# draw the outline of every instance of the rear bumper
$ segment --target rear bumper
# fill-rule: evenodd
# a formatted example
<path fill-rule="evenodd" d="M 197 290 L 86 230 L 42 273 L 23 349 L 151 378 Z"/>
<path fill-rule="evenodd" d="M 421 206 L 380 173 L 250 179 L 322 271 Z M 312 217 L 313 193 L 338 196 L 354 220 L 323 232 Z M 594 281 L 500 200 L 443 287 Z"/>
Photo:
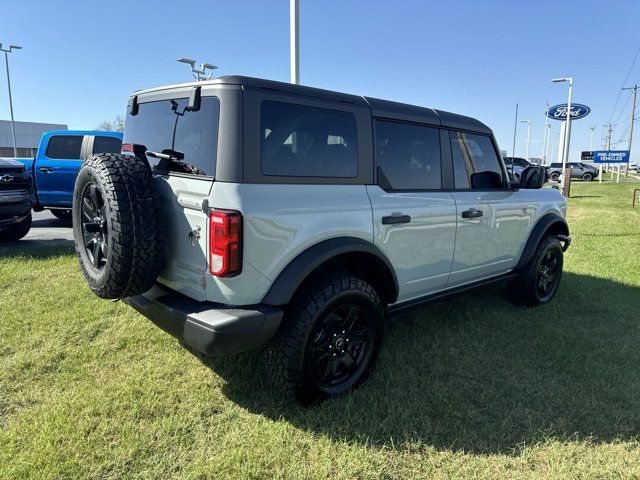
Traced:
<path fill-rule="evenodd" d="M 283 312 L 279 308 L 262 305 L 238 308 L 209 302 L 197 302 L 164 287 L 157 285 L 144 294 L 124 299 L 124 302 L 131 306 L 161 328 L 195 350 L 206 355 L 222 355 L 243 352 L 259 347 L 268 341 L 279 327 Z"/>

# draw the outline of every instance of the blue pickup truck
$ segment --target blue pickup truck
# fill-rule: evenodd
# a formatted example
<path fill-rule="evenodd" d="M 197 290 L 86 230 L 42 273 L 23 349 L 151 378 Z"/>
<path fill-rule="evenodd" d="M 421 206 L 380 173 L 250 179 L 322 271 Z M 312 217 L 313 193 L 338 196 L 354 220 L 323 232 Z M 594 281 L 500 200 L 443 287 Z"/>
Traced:
<path fill-rule="evenodd" d="M 71 211 L 73 192 L 76 175 L 84 159 L 95 153 L 121 153 L 122 133 L 106 131 L 93 131 L 61 130 L 47 132 L 42 135 L 35 159 L 31 158 L 17 158 L 32 175 L 35 182 L 35 201 L 33 209 L 38 212 L 48 207 L 57 218 L 68 220 L 71 218 Z"/>

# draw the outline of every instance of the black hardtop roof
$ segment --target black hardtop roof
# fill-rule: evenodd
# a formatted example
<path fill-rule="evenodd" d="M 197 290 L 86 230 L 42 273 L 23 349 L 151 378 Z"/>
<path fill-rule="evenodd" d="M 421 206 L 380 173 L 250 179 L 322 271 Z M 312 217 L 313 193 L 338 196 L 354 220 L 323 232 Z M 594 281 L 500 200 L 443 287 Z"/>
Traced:
<path fill-rule="evenodd" d="M 234 76 L 223 76 L 205 83 L 208 84 L 230 84 L 281 91 L 287 93 L 303 95 L 370 107 L 373 116 L 389 118 L 414 122 L 431 124 L 488 134 L 492 133 L 491 129 L 483 123 L 471 117 L 456 114 L 440 110 L 374 98 L 344 93 L 312 87 L 252 77 L 232 75 Z"/>

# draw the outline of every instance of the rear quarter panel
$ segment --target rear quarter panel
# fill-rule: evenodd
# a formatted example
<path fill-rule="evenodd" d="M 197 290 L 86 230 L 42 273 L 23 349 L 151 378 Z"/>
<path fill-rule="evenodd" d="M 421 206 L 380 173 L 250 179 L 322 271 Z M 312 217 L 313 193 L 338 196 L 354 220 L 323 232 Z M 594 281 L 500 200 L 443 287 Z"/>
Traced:
<path fill-rule="evenodd" d="M 345 236 L 354 237 L 373 242 L 372 211 L 365 185 L 350 185 L 238 184 L 215 182 L 209 203 L 212 207 L 237 210 L 243 214 L 243 272 L 236 277 L 226 278 L 211 277 L 212 283 L 208 289 L 208 300 L 228 302 L 230 293 L 234 295 L 232 303 L 239 304 L 259 303 L 281 271 L 297 256 L 308 248 L 323 240 Z"/>

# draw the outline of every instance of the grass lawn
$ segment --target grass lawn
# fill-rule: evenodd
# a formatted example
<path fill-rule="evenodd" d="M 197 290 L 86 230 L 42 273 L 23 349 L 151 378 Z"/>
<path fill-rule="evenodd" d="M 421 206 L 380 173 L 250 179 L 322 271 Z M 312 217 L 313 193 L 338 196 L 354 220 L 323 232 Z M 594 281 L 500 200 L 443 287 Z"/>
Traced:
<path fill-rule="evenodd" d="M 308 409 L 284 403 L 264 381 L 258 353 L 201 361 L 129 307 L 95 298 L 83 281 L 71 246 L 50 247 L 22 242 L 0 249 L 0 478 L 381 478 L 447 478 L 451 477 L 530 478 L 640 477 L 640 209 L 631 210 L 631 190 L 640 184 L 573 184 L 568 218 L 574 241 L 565 258 L 565 272 L 557 298 L 550 305 L 532 310 L 514 306 L 503 299 L 504 287 L 492 287 L 401 316 L 390 325 L 380 362 L 370 381 L 352 395 Z"/>

